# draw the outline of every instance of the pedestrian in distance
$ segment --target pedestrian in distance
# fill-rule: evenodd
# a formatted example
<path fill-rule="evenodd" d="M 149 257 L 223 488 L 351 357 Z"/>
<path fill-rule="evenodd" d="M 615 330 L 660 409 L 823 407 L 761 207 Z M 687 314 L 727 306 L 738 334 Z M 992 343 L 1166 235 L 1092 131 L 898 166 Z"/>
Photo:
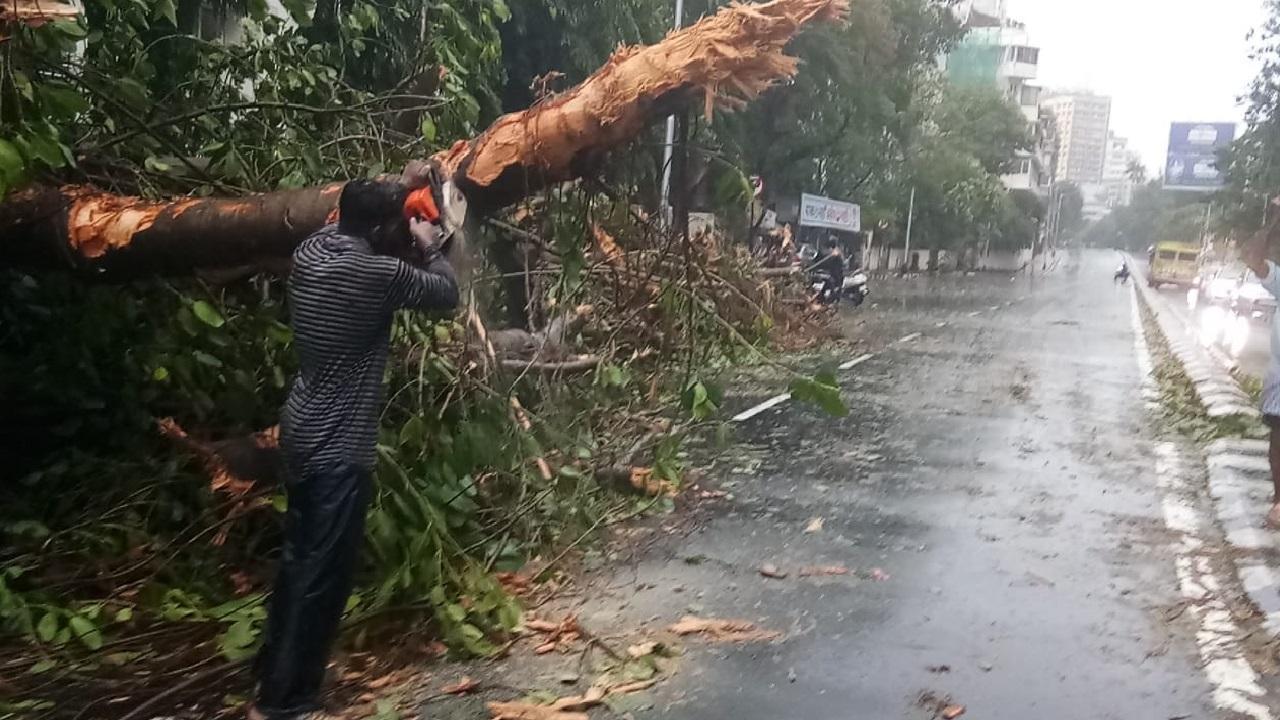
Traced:
<path fill-rule="evenodd" d="M 1274 529 L 1280 529 L 1280 313 L 1272 317 L 1270 337 L 1270 361 L 1263 387 L 1261 402 L 1264 420 L 1269 429 L 1269 459 L 1274 490 L 1273 503 L 1267 517 L 1267 525 Z M 1280 266 L 1268 258 L 1270 241 L 1278 225 L 1273 224 L 1268 229 L 1258 232 L 1244 246 L 1242 255 L 1245 263 L 1256 275 L 1264 288 L 1274 296 L 1280 297 Z"/>
<path fill-rule="evenodd" d="M 281 412 L 280 443 L 284 460 L 288 505 L 280 567 L 269 603 L 264 645 L 256 661 L 257 699 L 248 711 L 249 720 L 288 720 L 322 717 L 321 688 L 332 646 L 353 585 L 364 535 L 364 519 L 371 494 L 377 432 L 385 394 L 383 379 L 388 359 L 392 320 L 396 310 L 453 311 L 459 302 L 459 288 L 452 265 L 442 253 L 443 228 L 419 217 L 405 218 L 409 187 L 397 181 L 358 180 L 347 183 L 340 194 L 338 223 L 324 227 L 298 246 L 287 291 L 300 369 Z"/>

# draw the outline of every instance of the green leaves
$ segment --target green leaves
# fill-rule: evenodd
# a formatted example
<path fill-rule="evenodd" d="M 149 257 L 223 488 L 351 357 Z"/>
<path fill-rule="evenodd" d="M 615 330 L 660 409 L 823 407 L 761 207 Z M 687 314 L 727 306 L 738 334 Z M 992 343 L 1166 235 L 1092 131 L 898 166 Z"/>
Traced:
<path fill-rule="evenodd" d="M 14 145 L 0 138 L 0 197 L 6 194 L 10 188 L 15 187 L 22 179 L 25 169 L 25 163 L 22 156 Z"/>
<path fill-rule="evenodd" d="M 36 94 L 39 98 L 45 111 L 55 120 L 70 120 L 75 116 L 89 109 L 89 103 L 81 93 L 69 85 L 58 81 L 47 81 L 37 86 Z"/>
<path fill-rule="evenodd" d="M 93 621 L 81 614 L 73 614 L 68 619 L 69 626 L 74 637 L 78 639 L 88 650 L 97 650 L 102 647 L 103 641 L 101 632 Z"/>
<path fill-rule="evenodd" d="M 192 310 L 196 317 L 206 324 L 215 328 L 219 328 L 225 326 L 225 320 L 222 316 L 212 305 L 203 300 L 199 300 L 192 303 Z"/>
<path fill-rule="evenodd" d="M 720 404 L 723 400 L 723 389 L 713 383 L 707 383 L 700 379 L 694 379 L 687 385 L 682 397 L 682 403 L 686 412 L 688 412 L 693 419 L 701 421 L 713 416 L 718 410 Z"/>
<path fill-rule="evenodd" d="M 834 374 L 829 371 L 823 371 L 811 378 L 803 377 L 793 379 L 790 385 L 790 393 L 794 400 L 815 406 L 836 417 L 845 417 L 848 413 L 848 409 L 841 397 L 839 386 Z"/>
<path fill-rule="evenodd" d="M 54 640 L 60 626 L 58 615 L 55 611 L 48 611 L 42 617 L 36 627 L 36 636 L 41 642 L 50 643 Z"/>

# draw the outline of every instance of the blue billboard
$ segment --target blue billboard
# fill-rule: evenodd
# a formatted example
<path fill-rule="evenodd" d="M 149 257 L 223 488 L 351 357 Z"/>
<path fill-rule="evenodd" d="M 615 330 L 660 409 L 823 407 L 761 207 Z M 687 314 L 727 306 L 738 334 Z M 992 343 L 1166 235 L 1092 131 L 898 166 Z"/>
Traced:
<path fill-rule="evenodd" d="M 1218 153 L 1235 140 L 1236 125 L 1232 123 L 1172 123 L 1165 172 L 1165 188 L 1183 190 L 1214 191 L 1224 186 L 1224 176 L 1218 166 Z"/>

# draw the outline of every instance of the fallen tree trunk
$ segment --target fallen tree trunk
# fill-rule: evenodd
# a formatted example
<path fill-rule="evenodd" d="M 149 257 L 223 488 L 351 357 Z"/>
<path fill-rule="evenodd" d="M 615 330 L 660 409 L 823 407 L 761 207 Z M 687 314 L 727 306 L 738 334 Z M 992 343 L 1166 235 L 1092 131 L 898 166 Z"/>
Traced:
<path fill-rule="evenodd" d="M 649 47 L 620 47 L 599 71 L 575 88 L 524 111 L 503 116 L 478 138 L 460 142 L 436 156 L 466 195 L 473 213 L 490 213 L 550 185 L 592 173 L 607 152 L 635 138 L 648 124 L 700 94 L 707 114 L 717 106 L 736 109 L 774 83 L 795 73 L 798 61 L 782 52 L 785 45 L 808 22 L 841 20 L 848 12 L 848 0 L 775 0 L 757 5 L 731 5 Z M 340 184 L 333 185 L 230 199 L 188 198 L 157 202 L 100 192 L 89 188 L 36 186 L 11 194 L 0 207 L 0 264 L 22 267 L 72 269 L 106 281 L 160 274 L 181 275 L 204 269 L 243 266 L 288 255 L 295 245 L 325 222 L 336 205 Z"/>

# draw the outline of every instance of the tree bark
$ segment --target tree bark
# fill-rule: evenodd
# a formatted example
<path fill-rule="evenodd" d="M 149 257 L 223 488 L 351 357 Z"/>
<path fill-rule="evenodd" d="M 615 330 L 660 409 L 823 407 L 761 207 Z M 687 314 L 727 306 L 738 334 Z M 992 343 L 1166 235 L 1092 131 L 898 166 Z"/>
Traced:
<path fill-rule="evenodd" d="M 650 123 L 700 95 L 708 118 L 716 106 L 736 110 L 778 80 L 794 75 L 798 61 L 782 52 L 785 45 L 808 22 L 842 20 L 848 12 L 848 0 L 774 0 L 762 4 L 729 6 L 651 46 L 619 48 L 599 71 L 575 88 L 524 111 L 503 116 L 475 139 L 460 142 L 435 157 L 465 193 L 471 213 L 489 214 L 550 185 L 590 174 L 611 150 L 635 138 Z M 125 280 L 144 276 L 189 274 L 198 270 L 242 266 L 288 255 L 296 244 L 325 223 L 334 209 L 342 184 L 229 199 L 187 198 L 157 202 L 99 192 L 90 188 L 34 186 L 12 194 L 0 205 L 0 264 L 25 267 L 71 269 L 101 280 Z"/>

